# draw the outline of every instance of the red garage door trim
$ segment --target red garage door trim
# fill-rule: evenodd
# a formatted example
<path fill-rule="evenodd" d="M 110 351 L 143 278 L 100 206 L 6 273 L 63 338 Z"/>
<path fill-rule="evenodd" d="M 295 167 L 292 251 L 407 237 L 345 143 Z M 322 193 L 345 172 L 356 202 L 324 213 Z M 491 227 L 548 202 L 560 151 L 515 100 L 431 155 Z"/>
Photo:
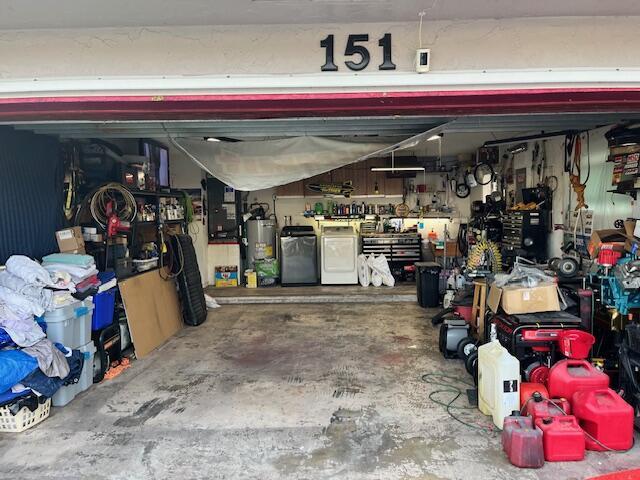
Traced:
<path fill-rule="evenodd" d="M 539 89 L 478 90 L 389 92 L 325 93 L 202 95 L 71 96 L 14 98 L 0 98 L 0 121 L 81 120 L 142 120 L 279 118 L 301 116 L 415 115 L 458 115 L 561 112 L 640 111 L 640 88 L 547 88 Z"/>

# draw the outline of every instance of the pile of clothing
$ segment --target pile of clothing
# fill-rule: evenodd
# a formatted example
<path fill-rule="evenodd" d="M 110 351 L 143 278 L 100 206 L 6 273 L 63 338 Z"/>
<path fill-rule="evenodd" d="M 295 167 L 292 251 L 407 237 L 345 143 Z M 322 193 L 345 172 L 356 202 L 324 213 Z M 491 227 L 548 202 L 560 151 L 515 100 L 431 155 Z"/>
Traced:
<path fill-rule="evenodd" d="M 11 256 L 6 263 L 6 270 L 0 272 L 0 407 L 7 406 L 11 409 L 21 409 L 21 405 L 30 407 L 32 411 L 45 399 L 51 397 L 62 386 L 78 382 L 84 362 L 83 353 L 77 350 L 71 350 L 60 344 L 51 342 L 46 336 L 46 324 L 38 318 L 46 312 L 76 301 L 73 296 L 77 285 L 73 284 L 73 279 L 51 273 L 41 265 L 25 256 Z"/>
<path fill-rule="evenodd" d="M 98 277 L 98 271 L 93 257 L 89 255 L 64 253 L 55 253 L 43 257 L 42 267 L 57 281 L 62 282 L 69 288 L 85 297 L 95 294 L 101 283 Z"/>

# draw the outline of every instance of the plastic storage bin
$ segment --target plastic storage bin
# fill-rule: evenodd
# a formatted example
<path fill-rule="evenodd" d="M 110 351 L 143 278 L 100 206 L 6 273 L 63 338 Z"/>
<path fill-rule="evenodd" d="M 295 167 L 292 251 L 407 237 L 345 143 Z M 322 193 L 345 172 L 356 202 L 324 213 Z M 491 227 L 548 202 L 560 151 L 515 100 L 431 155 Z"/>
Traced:
<path fill-rule="evenodd" d="M 51 399 L 47 399 L 44 403 L 40 404 L 36 410 L 32 412 L 26 407 L 23 407 L 16 415 L 12 415 L 8 407 L 0 407 L 0 432 L 5 432 L 20 433 L 32 427 L 46 419 L 50 413 Z"/>
<path fill-rule="evenodd" d="M 66 405 L 70 402 L 80 393 L 90 388 L 93 384 L 93 361 L 96 350 L 94 343 L 92 341 L 76 350 L 83 352 L 84 360 L 83 368 L 78 383 L 61 387 L 52 397 L 52 404 L 56 407 L 61 407 Z"/>
<path fill-rule="evenodd" d="M 94 296 L 94 307 L 91 326 L 91 331 L 98 331 L 112 324 L 114 320 L 115 299 L 116 295 L 116 288 L 115 287 L 106 291 L 99 293 Z"/>
<path fill-rule="evenodd" d="M 76 349 L 91 342 L 91 324 L 92 314 L 94 307 L 93 303 L 90 299 L 86 299 L 46 313 L 42 318 L 47 323 L 47 337 L 54 343 L 58 342 L 71 349 Z"/>
<path fill-rule="evenodd" d="M 416 275 L 417 295 L 418 304 L 423 308 L 436 307 L 440 304 L 439 296 L 439 279 L 441 267 L 438 263 L 434 262 L 415 262 Z"/>

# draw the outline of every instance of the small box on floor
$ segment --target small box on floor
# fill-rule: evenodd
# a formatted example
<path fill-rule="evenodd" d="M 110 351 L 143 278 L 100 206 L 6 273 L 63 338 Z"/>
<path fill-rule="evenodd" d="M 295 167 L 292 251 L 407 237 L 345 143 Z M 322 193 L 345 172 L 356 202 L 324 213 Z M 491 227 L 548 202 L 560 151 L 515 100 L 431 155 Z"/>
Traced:
<path fill-rule="evenodd" d="M 238 266 L 216 266 L 215 269 L 214 279 L 214 283 L 215 287 L 238 287 Z"/>

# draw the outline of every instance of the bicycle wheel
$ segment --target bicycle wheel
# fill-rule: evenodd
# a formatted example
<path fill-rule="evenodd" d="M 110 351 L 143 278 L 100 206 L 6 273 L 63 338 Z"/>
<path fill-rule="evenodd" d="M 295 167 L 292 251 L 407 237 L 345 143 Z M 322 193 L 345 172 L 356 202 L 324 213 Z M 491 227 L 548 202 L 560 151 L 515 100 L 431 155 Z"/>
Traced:
<path fill-rule="evenodd" d="M 475 180 L 481 185 L 487 185 L 493 180 L 495 173 L 493 168 L 490 164 L 486 163 L 480 163 L 475 166 L 473 173 Z"/>
<path fill-rule="evenodd" d="M 465 198 L 469 196 L 470 194 L 470 190 L 469 186 L 465 183 L 456 183 L 455 193 L 458 198 Z"/>

